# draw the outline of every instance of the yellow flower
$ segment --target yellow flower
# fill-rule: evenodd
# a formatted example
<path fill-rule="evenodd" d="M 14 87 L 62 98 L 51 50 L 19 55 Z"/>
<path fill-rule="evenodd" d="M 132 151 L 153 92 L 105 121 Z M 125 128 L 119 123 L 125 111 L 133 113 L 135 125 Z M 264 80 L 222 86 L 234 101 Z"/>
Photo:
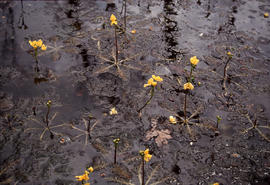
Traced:
<path fill-rule="evenodd" d="M 189 83 L 185 83 L 184 86 L 184 90 L 193 90 L 194 89 L 194 85 L 193 87 L 192 83 L 188 82 Z"/>
<path fill-rule="evenodd" d="M 177 122 L 175 117 L 174 116 L 170 116 L 169 119 L 169 120 L 172 124 L 176 124 Z"/>
<path fill-rule="evenodd" d="M 194 66 L 196 66 L 197 65 L 199 61 L 196 56 L 194 56 L 190 58 L 190 63 Z"/>
<path fill-rule="evenodd" d="M 41 49 L 42 50 L 44 51 L 48 48 L 43 44 L 42 44 Z"/>
<path fill-rule="evenodd" d="M 90 172 L 91 174 L 94 170 L 93 167 L 89 167 L 88 169 Z"/>
<path fill-rule="evenodd" d="M 109 114 L 110 112 L 110 115 L 113 115 L 118 114 L 118 113 L 115 107 L 114 107 L 110 110 Z"/>
<path fill-rule="evenodd" d="M 228 54 L 227 55 L 230 57 L 234 56 L 233 55 L 230 51 L 226 53 Z"/>
<path fill-rule="evenodd" d="M 48 99 L 47 106 L 51 106 L 52 102 L 53 101 L 49 100 Z"/>
<path fill-rule="evenodd" d="M 44 44 L 43 43 L 41 39 L 40 38 L 37 42 L 37 46 L 40 47 Z"/>
<path fill-rule="evenodd" d="M 219 185 L 219 183 L 215 183 L 212 185 Z"/>
<path fill-rule="evenodd" d="M 264 13 L 264 17 L 267 18 L 269 17 L 269 14 L 268 13 Z"/>
<path fill-rule="evenodd" d="M 113 143 L 117 144 L 121 141 L 120 140 L 119 138 L 116 139 L 115 140 L 114 138 Z"/>
<path fill-rule="evenodd" d="M 144 159 L 147 163 L 148 162 L 151 160 L 152 155 L 149 154 L 149 149 L 146 149 L 144 152 Z"/>
<path fill-rule="evenodd" d="M 132 30 L 131 33 L 134 34 L 136 33 L 136 30 Z"/>
<path fill-rule="evenodd" d="M 85 171 L 85 174 L 88 175 L 89 175 L 89 173 L 86 169 Z"/>
<path fill-rule="evenodd" d="M 85 181 L 89 180 L 89 178 L 88 174 L 84 174 L 80 176 L 75 176 L 75 177 L 77 181 L 81 181 L 85 180 Z"/>
<path fill-rule="evenodd" d="M 36 49 L 38 47 L 37 42 L 38 41 L 33 41 L 29 40 L 29 44 L 34 48 Z"/>
<path fill-rule="evenodd" d="M 110 18 L 111 22 L 111 25 L 115 25 L 113 24 L 117 25 L 117 19 L 113 13 Z"/>
<path fill-rule="evenodd" d="M 152 75 L 152 77 L 155 81 L 160 82 L 162 82 L 164 80 L 159 76 Z"/>
<path fill-rule="evenodd" d="M 155 82 L 153 78 L 150 78 L 147 83 L 148 84 L 144 84 L 144 87 L 153 86 L 154 88 L 157 84 L 157 82 Z"/>
<path fill-rule="evenodd" d="M 90 185 L 90 183 L 86 183 L 83 185 Z"/>

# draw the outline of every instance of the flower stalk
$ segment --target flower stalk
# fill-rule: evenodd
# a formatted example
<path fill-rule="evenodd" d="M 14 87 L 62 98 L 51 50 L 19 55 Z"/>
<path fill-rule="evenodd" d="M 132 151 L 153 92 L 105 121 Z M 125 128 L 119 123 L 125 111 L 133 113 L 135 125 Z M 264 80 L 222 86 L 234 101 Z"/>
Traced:
<path fill-rule="evenodd" d="M 52 140 L 54 137 L 54 136 L 51 130 L 50 131 L 49 123 L 49 116 L 51 105 L 52 103 L 50 99 L 47 103 L 47 111 L 46 115 L 45 120 L 49 133 L 50 132 L 50 136 Z"/>
<path fill-rule="evenodd" d="M 155 91 L 155 87 L 157 86 L 157 82 L 161 82 L 164 80 L 159 76 L 152 75 L 152 77 L 148 80 L 147 84 L 144 84 L 144 87 L 148 87 L 149 85 L 151 87 L 150 96 L 149 100 L 136 112 L 139 112 L 140 113 L 151 101 L 154 95 Z"/>
<path fill-rule="evenodd" d="M 117 35 L 117 19 L 113 13 L 110 18 L 111 22 L 111 26 L 114 26 L 115 34 L 115 51 L 116 63 L 118 66 L 118 50 Z"/>
<path fill-rule="evenodd" d="M 116 164 L 117 160 L 117 151 L 118 145 L 120 141 L 120 139 L 118 138 L 113 140 L 114 146 L 114 164 Z"/>
<path fill-rule="evenodd" d="M 145 162 L 149 162 L 151 160 L 152 156 L 152 155 L 149 154 L 149 149 L 145 149 L 147 150 L 141 151 L 138 153 L 141 155 L 142 161 L 142 185 L 145 185 L 144 176 L 145 176 L 144 165 L 145 167 Z"/>

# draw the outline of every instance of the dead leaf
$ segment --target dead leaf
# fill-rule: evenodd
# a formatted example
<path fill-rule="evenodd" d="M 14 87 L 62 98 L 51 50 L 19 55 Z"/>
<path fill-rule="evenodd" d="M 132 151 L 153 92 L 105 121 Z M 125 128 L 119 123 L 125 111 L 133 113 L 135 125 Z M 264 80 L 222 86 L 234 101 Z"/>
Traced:
<path fill-rule="evenodd" d="M 171 139 L 172 138 L 170 134 L 170 131 L 168 129 L 162 130 L 156 130 L 152 128 L 151 130 L 146 133 L 146 140 L 150 140 L 150 139 L 155 137 L 155 141 L 158 147 L 162 146 L 163 145 L 168 144 L 168 139 Z"/>

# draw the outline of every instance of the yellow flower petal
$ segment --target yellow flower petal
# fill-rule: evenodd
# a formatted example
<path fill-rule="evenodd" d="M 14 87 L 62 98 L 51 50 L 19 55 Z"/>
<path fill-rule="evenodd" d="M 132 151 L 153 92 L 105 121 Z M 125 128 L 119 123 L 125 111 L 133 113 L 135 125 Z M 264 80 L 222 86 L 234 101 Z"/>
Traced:
<path fill-rule="evenodd" d="M 268 13 L 264 13 L 264 17 L 267 18 L 269 17 L 269 14 Z"/>
<path fill-rule="evenodd" d="M 90 185 L 90 183 L 86 183 L 83 185 Z"/>
<path fill-rule="evenodd" d="M 41 49 L 42 50 L 44 51 L 48 48 L 43 44 L 42 44 Z"/>
<path fill-rule="evenodd" d="M 195 66 L 197 65 L 199 61 L 196 56 L 194 56 L 190 58 L 190 63 Z"/>
<path fill-rule="evenodd" d="M 192 83 L 188 82 L 189 83 L 185 83 L 184 86 L 184 90 L 193 90 L 194 89 L 194 85 L 193 87 Z"/>
<path fill-rule="evenodd" d="M 159 76 L 152 75 L 152 78 L 158 82 L 162 82 L 164 80 Z"/>
<path fill-rule="evenodd" d="M 110 20 L 113 22 L 113 21 L 117 21 L 117 19 L 114 14 L 111 14 Z"/>
<path fill-rule="evenodd" d="M 132 30 L 131 33 L 134 34 L 136 33 L 136 30 Z"/>
<path fill-rule="evenodd" d="M 93 167 L 89 167 L 88 170 L 92 173 L 94 171 Z"/>
<path fill-rule="evenodd" d="M 40 47 L 41 47 L 43 43 L 41 39 L 40 38 L 37 42 L 37 46 Z"/>
<path fill-rule="evenodd" d="M 151 86 L 152 85 L 154 88 L 157 84 L 157 82 L 152 82 Z"/>
<path fill-rule="evenodd" d="M 175 117 L 174 116 L 170 116 L 169 119 L 169 120 L 172 124 L 176 124 L 177 122 Z"/>

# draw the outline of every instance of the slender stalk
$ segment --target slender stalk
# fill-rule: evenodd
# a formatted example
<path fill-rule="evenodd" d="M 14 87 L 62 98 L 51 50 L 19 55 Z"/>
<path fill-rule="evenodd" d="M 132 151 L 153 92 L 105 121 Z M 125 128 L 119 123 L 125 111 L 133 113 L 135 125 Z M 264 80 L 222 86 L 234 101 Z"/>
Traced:
<path fill-rule="evenodd" d="M 114 157 L 114 164 L 116 164 L 117 158 L 117 154 L 116 156 L 117 150 L 117 144 L 115 144 Z"/>
<path fill-rule="evenodd" d="M 226 90 L 226 82 L 228 77 L 227 76 L 227 71 L 229 67 L 228 65 L 231 59 L 231 57 L 229 57 L 224 67 L 224 72 L 223 85 L 223 90 Z"/>
<path fill-rule="evenodd" d="M 191 64 L 191 68 L 189 77 L 188 82 L 191 82 L 192 77 L 192 73 L 194 68 Z"/>
<path fill-rule="evenodd" d="M 124 0 L 124 29 L 126 32 L 126 0 Z"/>
<path fill-rule="evenodd" d="M 48 107 L 46 117 L 45 119 L 48 130 L 50 132 L 50 136 L 52 140 L 54 136 L 51 130 L 50 131 L 49 122 L 49 116 L 50 110 L 50 106 L 46 106 Z"/>
<path fill-rule="evenodd" d="M 142 185 L 145 185 L 144 178 L 145 175 L 143 174 L 145 173 L 144 170 L 144 162 L 145 164 L 144 160 L 144 156 L 142 156 Z"/>
<path fill-rule="evenodd" d="M 90 129 L 91 129 L 90 125 L 91 119 L 89 119 L 88 124 L 87 133 L 88 131 L 89 140 L 91 140 Z"/>
<path fill-rule="evenodd" d="M 136 112 L 141 112 L 141 110 L 145 108 L 151 101 L 154 95 L 154 87 L 152 86 L 151 92 L 151 96 L 149 100 Z"/>
<path fill-rule="evenodd" d="M 118 66 L 118 49 L 117 36 L 116 26 L 114 27 L 115 29 L 115 48 L 116 52 L 115 50 L 116 54 L 115 52 L 116 58 L 116 63 Z"/>
<path fill-rule="evenodd" d="M 187 92 L 185 92 L 185 96 L 184 105 L 184 118 L 186 124 L 187 122 L 187 115 L 186 111 L 187 103 Z"/>

